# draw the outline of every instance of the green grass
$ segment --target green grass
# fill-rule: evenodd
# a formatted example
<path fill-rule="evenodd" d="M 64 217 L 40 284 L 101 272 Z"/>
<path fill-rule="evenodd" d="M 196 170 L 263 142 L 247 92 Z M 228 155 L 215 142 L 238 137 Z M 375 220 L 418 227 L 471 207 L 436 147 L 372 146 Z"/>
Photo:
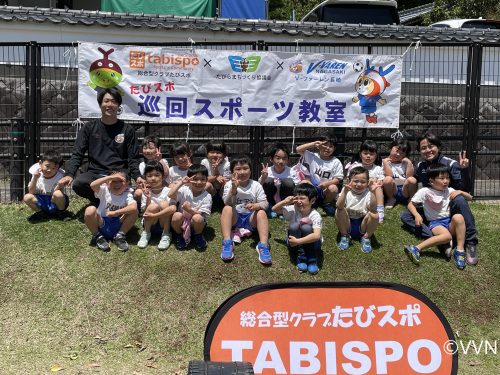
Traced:
<path fill-rule="evenodd" d="M 66 223 L 51 221 L 29 225 L 25 219 L 30 213 L 27 207 L 14 204 L 0 205 L 0 374 L 45 374 L 56 364 L 64 368 L 62 374 L 160 374 L 185 374 L 188 360 L 202 359 L 204 330 L 213 312 L 227 298 L 239 290 L 258 284 L 288 281 L 384 281 L 405 284 L 421 291 L 438 305 L 461 340 L 488 340 L 492 343 L 500 338 L 500 240 L 498 234 L 500 218 L 500 206 L 474 203 L 473 207 L 480 238 L 480 264 L 461 271 L 432 251 L 422 257 L 421 265 L 418 269 L 404 256 L 403 245 L 416 240 L 399 227 L 400 206 L 386 213 L 386 221 L 375 234 L 380 245 L 371 255 L 362 255 L 357 242 L 348 252 L 341 252 L 335 247 L 336 228 L 331 217 L 324 219 L 324 260 L 320 273 L 315 276 L 299 273 L 291 262 L 288 253 L 280 240 L 284 238 L 285 224 L 278 220 L 271 221 L 273 266 L 267 269 L 258 263 L 253 240 L 246 240 L 236 248 L 236 259 L 229 265 L 219 259 L 220 244 L 219 214 L 214 212 L 209 221 L 209 247 L 204 253 L 193 250 L 179 252 L 172 246 L 165 252 L 159 252 L 153 245 L 142 251 L 134 246 L 125 254 L 113 247 L 111 252 L 103 253 L 88 245 L 90 236 L 83 223 L 78 218 Z M 460 355 L 459 374 L 500 374 L 500 354 L 476 354 Z M 69 210 L 75 213 L 83 208 L 84 201 L 73 199 Z M 130 233 L 130 243 L 136 243 L 139 235 L 137 230 Z"/>

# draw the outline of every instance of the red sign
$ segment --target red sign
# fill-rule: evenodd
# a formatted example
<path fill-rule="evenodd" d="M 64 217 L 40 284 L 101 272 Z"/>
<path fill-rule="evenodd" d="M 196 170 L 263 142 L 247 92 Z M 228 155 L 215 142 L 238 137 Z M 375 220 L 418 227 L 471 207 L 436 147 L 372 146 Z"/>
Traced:
<path fill-rule="evenodd" d="M 405 286 L 388 283 L 294 283 L 256 286 L 237 293 L 221 305 L 212 318 L 205 335 L 205 359 L 213 361 L 247 361 L 253 363 L 255 374 L 324 374 L 328 375 L 345 374 L 457 374 L 458 356 L 456 350 L 450 350 L 454 338 L 451 328 L 440 310 L 424 294 Z"/>

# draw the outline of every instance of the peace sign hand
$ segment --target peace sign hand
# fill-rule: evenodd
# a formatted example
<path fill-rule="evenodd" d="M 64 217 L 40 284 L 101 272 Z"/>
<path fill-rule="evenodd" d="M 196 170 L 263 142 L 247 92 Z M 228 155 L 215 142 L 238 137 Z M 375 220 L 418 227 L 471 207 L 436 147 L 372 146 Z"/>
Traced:
<path fill-rule="evenodd" d="M 469 167 L 470 163 L 469 159 L 466 156 L 466 150 L 459 152 L 459 167 L 460 169 L 464 169 Z"/>
<path fill-rule="evenodd" d="M 267 178 L 268 174 L 268 163 L 264 164 L 265 163 L 260 164 L 262 165 L 261 175 L 264 179 Z"/>

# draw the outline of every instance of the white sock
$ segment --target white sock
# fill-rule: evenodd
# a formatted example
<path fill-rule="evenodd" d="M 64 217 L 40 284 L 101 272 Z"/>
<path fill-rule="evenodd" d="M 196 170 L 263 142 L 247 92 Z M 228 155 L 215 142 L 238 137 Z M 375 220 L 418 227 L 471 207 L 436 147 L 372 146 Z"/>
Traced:
<path fill-rule="evenodd" d="M 384 205 L 377 205 L 376 209 L 379 217 L 379 223 L 382 223 L 384 220 Z"/>

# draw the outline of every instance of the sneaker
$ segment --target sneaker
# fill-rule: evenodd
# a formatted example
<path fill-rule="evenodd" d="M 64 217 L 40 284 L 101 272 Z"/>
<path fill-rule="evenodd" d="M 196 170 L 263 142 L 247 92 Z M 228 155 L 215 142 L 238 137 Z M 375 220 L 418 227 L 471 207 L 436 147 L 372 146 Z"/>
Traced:
<path fill-rule="evenodd" d="M 199 234 L 194 234 L 195 247 L 200 250 L 204 249 L 207 247 L 207 243 L 202 233 Z"/>
<path fill-rule="evenodd" d="M 28 222 L 33 223 L 39 222 L 45 220 L 49 218 L 49 216 L 46 212 L 41 210 L 34 213 L 27 218 Z"/>
<path fill-rule="evenodd" d="M 361 243 L 361 249 L 363 253 L 371 253 L 373 249 L 372 248 L 371 242 L 370 238 L 364 237 L 362 237 L 360 241 Z"/>
<path fill-rule="evenodd" d="M 118 249 L 118 250 L 123 251 L 123 252 L 128 250 L 129 248 L 129 246 L 124 233 L 120 231 L 115 236 L 113 240 Z"/>
<path fill-rule="evenodd" d="M 256 249 L 259 254 L 259 259 L 260 263 L 265 265 L 269 265 L 272 263 L 272 259 L 270 251 L 269 243 L 265 243 L 259 242 L 256 247 Z"/>
<path fill-rule="evenodd" d="M 319 271 L 319 269 L 317 263 L 317 259 L 315 258 L 312 258 L 308 259 L 308 264 L 307 269 L 308 273 L 314 275 L 318 273 Z"/>
<path fill-rule="evenodd" d="M 330 216 L 336 215 L 335 214 L 336 208 L 333 204 L 329 203 L 325 203 L 324 205 L 323 203 L 323 209 L 325 213 L 326 214 Z"/>
<path fill-rule="evenodd" d="M 241 236 L 240 238 L 239 234 L 235 233 L 232 236 L 232 240 L 234 243 L 241 244 Z"/>
<path fill-rule="evenodd" d="M 338 244 L 338 247 L 342 250 L 347 250 L 350 246 L 350 240 L 349 236 L 341 236 L 340 241 Z"/>
<path fill-rule="evenodd" d="M 64 210 L 57 210 L 57 211 L 53 213 L 53 216 L 57 219 L 65 222 L 71 220 L 71 215 L 68 211 Z"/>
<path fill-rule="evenodd" d="M 307 259 L 307 258 L 303 250 L 301 249 L 300 248 L 297 258 L 297 269 L 301 272 L 305 272 L 308 270 Z"/>
<path fill-rule="evenodd" d="M 466 266 L 466 261 L 465 250 L 458 250 L 456 247 L 453 251 L 453 256 L 455 263 L 456 267 L 461 270 L 463 270 Z"/>
<path fill-rule="evenodd" d="M 143 231 L 139 240 L 137 244 L 138 247 L 142 249 L 146 248 L 148 244 L 152 234 L 145 231 Z"/>
<path fill-rule="evenodd" d="M 385 206 L 386 209 L 390 209 L 394 208 L 394 207 L 396 204 L 396 198 L 392 197 L 393 198 L 389 198 L 386 203 Z"/>
<path fill-rule="evenodd" d="M 110 250 L 110 247 L 108 242 L 102 234 L 99 233 L 93 236 L 93 240 L 98 249 L 99 249 L 106 252 Z"/>
<path fill-rule="evenodd" d="M 157 247 L 160 251 L 166 250 L 170 245 L 171 241 L 171 237 L 170 233 L 163 232 Z"/>
<path fill-rule="evenodd" d="M 186 248 L 187 246 L 186 242 L 182 234 L 177 234 L 176 237 L 176 245 L 177 249 L 182 250 Z"/>
<path fill-rule="evenodd" d="M 476 265 L 478 262 L 477 247 L 476 243 L 472 242 L 467 242 L 465 245 L 466 259 L 466 263 L 469 265 Z"/>
<path fill-rule="evenodd" d="M 266 211 L 268 218 L 277 218 L 278 216 L 278 214 L 270 208 L 269 207 L 267 211 L 266 209 Z"/>
<path fill-rule="evenodd" d="M 410 259 L 414 264 L 419 265 L 420 259 L 420 251 L 416 246 L 412 245 L 408 245 L 404 247 L 405 254 L 406 253 Z"/>
<path fill-rule="evenodd" d="M 222 260 L 226 262 L 231 260 L 234 259 L 234 255 L 233 248 L 234 248 L 232 240 L 228 239 L 230 240 L 223 240 L 222 243 L 222 248 L 220 256 Z"/>

